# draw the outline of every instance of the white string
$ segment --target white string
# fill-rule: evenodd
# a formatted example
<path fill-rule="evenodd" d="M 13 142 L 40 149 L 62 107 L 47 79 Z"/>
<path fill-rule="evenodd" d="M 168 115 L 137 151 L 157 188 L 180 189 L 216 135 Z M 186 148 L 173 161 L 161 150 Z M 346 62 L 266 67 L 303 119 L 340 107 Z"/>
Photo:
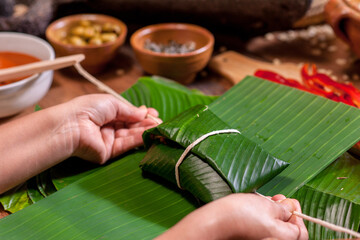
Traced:
<path fill-rule="evenodd" d="M 199 143 L 208 137 L 214 135 L 226 133 L 236 133 L 241 134 L 238 130 L 234 129 L 227 129 L 223 130 L 218 130 L 210 132 L 204 135 L 203 135 L 197 139 L 187 147 L 178 160 L 175 166 L 175 176 L 177 185 L 181 190 L 182 188 L 180 183 L 179 172 L 179 167 L 189 152 L 194 147 Z"/>
<path fill-rule="evenodd" d="M 360 233 L 354 231 L 350 229 L 327 222 L 323 220 L 312 217 L 296 211 L 293 211 L 292 214 L 311 222 L 318 224 L 329 229 L 337 232 L 341 232 L 346 233 L 357 238 L 360 238 Z M 257 192 L 254 193 L 272 202 L 274 202 L 273 200 Z"/>

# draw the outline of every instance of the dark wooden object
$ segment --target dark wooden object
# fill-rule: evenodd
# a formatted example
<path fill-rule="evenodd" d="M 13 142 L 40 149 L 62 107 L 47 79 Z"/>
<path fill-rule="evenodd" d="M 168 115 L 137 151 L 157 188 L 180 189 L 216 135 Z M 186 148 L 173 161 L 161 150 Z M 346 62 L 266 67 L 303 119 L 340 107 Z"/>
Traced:
<path fill-rule="evenodd" d="M 189 22 L 202 25 L 206 27 L 215 29 L 220 27 L 221 29 L 241 35 L 250 35 L 259 34 L 270 31 L 288 29 L 292 27 L 295 21 L 299 20 L 305 14 L 313 0 L 279 0 L 275 1 L 263 0 L 135 0 L 26 0 L 19 0 L 15 3 L 22 3 L 28 6 L 29 10 L 25 15 L 18 17 L 11 16 L 15 0 L 6 0 L 0 2 L 0 30 L 25 32 L 37 35 L 43 35 L 46 27 L 51 21 L 62 16 L 78 13 L 90 12 L 95 13 L 101 13 L 113 15 L 126 22 L 152 24 L 150 23 L 169 22 Z"/>

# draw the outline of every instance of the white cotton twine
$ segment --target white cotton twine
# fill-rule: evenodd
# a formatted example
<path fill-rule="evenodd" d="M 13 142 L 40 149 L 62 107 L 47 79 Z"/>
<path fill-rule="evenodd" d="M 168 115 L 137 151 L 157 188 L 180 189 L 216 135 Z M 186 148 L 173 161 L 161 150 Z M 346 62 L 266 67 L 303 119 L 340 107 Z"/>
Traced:
<path fill-rule="evenodd" d="M 213 131 L 203 135 L 197 139 L 187 147 L 178 160 L 175 166 L 175 176 L 177 184 L 177 185 L 181 190 L 182 188 L 180 183 L 179 174 L 179 167 L 185 158 L 186 156 L 191 150 L 194 147 L 199 143 L 208 137 L 214 135 L 225 133 L 236 133 L 241 134 L 238 130 L 234 129 L 224 129 L 226 130 L 221 130 Z"/>
<path fill-rule="evenodd" d="M 219 130 L 213 131 L 203 135 L 197 139 L 187 147 L 178 160 L 175 166 L 175 176 L 177 185 L 181 190 L 182 188 L 180 183 L 179 172 L 179 167 L 185 158 L 186 156 L 191 150 L 194 147 L 202 141 L 210 136 L 219 134 L 228 133 L 234 133 L 241 134 L 238 130 L 234 129 L 226 129 L 224 130 Z M 334 231 L 338 232 L 342 232 L 348 234 L 357 238 L 360 238 L 360 233 L 354 231 L 350 229 L 330 223 L 320 219 L 314 218 L 299 212 L 293 210 L 292 214 L 311 222 L 315 223 Z M 257 192 L 254 193 L 272 202 L 274 202 L 274 201 L 261 194 Z"/>

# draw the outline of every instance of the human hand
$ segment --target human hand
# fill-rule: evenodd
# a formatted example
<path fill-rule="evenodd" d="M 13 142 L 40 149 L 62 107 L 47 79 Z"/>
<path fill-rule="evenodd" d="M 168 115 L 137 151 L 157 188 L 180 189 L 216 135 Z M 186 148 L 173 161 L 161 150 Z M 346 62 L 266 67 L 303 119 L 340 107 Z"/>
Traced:
<path fill-rule="evenodd" d="M 154 120 L 146 118 L 148 114 L 158 118 L 158 112 L 154 109 L 143 106 L 137 108 L 121 102 L 113 96 L 105 94 L 94 94 L 78 97 L 63 105 L 64 111 L 67 118 L 65 126 L 65 131 L 71 133 L 73 151 L 73 155 L 83 159 L 102 164 L 109 159 L 119 155 L 131 149 L 139 146 L 143 144 L 142 135 L 144 131 L 157 125 Z"/>
<path fill-rule="evenodd" d="M 145 118 L 148 114 L 157 117 L 159 113 L 154 109 L 143 107 L 137 108 L 123 103 L 111 95 L 103 94 L 94 94 L 78 97 L 68 102 L 38 111 L 0 126 L 1 137 L 0 142 L 0 194 L 51 167 L 72 156 L 77 156 L 83 159 L 102 164 L 109 159 L 127 151 L 142 144 L 142 132 L 157 125 L 153 120 Z"/>
<path fill-rule="evenodd" d="M 275 202 L 270 201 L 254 194 L 232 194 L 228 196 L 210 203 L 196 210 L 187 216 L 172 228 L 159 237 L 159 239 L 258 239 L 299 240 L 303 240 L 308 239 L 308 234 L 302 219 L 292 215 L 291 212 L 296 211 L 301 212 L 300 206 L 297 200 L 291 199 L 287 199 L 282 195 L 277 195 L 272 198 Z"/>

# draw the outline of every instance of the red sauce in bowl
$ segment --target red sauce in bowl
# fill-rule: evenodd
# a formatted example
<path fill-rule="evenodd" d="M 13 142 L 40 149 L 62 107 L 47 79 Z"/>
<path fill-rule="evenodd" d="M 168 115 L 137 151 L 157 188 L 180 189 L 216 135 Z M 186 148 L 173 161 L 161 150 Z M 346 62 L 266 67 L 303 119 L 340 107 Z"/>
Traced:
<path fill-rule="evenodd" d="M 26 64 L 40 61 L 41 60 L 37 58 L 27 54 L 12 52 L 0 52 L 0 69 L 8 68 L 12 67 Z M 30 76 L 25 76 L 27 77 L 23 77 L 14 79 L 7 80 L 2 82 L 0 82 L 0 86 L 1 86 L 15 82 L 26 78 Z"/>

